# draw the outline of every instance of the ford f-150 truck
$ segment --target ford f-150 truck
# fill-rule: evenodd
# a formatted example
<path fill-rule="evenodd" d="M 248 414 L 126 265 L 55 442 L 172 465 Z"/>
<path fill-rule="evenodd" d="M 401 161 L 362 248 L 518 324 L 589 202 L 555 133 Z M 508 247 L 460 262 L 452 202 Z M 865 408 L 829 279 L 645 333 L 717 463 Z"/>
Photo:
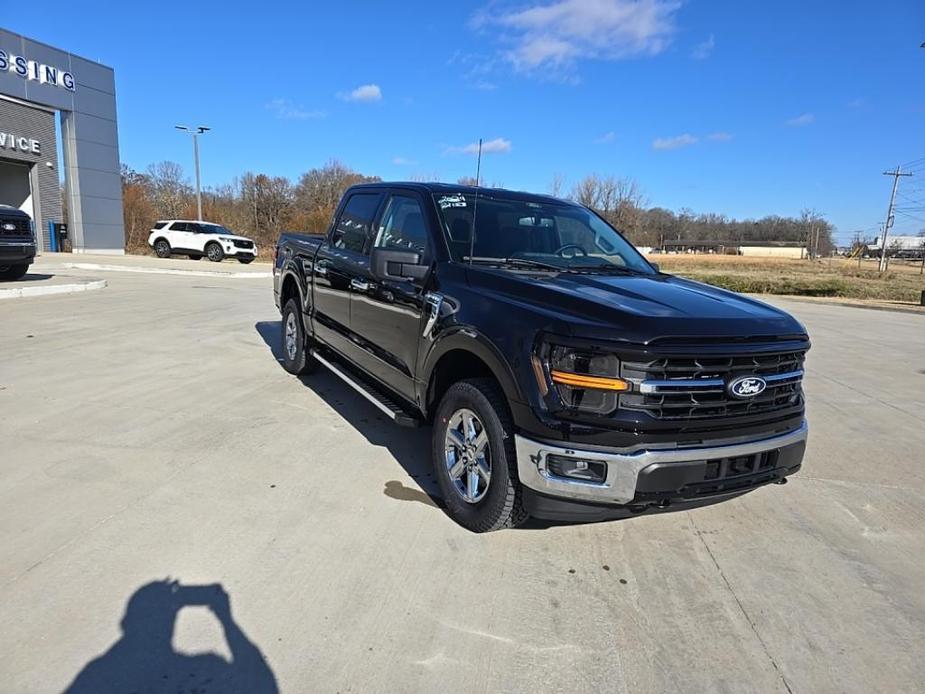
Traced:
<path fill-rule="evenodd" d="M 336 374 L 398 424 L 432 423 L 433 468 L 450 517 L 475 532 L 519 525 L 529 517 L 558 521 L 593 521 L 714 503 L 787 478 L 801 467 L 807 434 L 802 386 L 804 357 L 810 345 L 805 329 L 787 313 L 748 297 L 662 273 L 594 211 L 574 203 L 527 193 L 444 184 L 378 183 L 354 186 L 346 192 L 325 235 L 283 234 L 274 252 L 274 296 L 282 316 L 281 346 L 283 366 L 295 375 L 323 366 Z"/>

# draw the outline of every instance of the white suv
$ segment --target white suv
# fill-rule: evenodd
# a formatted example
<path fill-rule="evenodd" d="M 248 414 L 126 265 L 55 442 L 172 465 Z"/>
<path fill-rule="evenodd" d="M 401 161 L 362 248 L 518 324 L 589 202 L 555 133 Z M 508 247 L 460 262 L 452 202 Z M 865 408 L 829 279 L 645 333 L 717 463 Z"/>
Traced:
<path fill-rule="evenodd" d="M 257 257 L 257 248 L 253 240 L 235 234 L 221 225 L 206 222 L 182 220 L 164 220 L 156 222 L 148 238 L 148 245 L 152 247 L 158 257 L 166 258 L 172 255 L 185 255 L 192 259 L 197 260 L 204 256 L 215 262 L 220 262 L 226 257 L 233 257 L 246 264 L 251 262 Z"/>

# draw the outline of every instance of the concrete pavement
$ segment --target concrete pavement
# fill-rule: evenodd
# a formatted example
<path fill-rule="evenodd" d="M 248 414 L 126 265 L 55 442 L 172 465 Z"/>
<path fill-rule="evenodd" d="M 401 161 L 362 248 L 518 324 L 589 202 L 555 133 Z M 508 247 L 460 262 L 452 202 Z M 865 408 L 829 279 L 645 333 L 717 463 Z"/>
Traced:
<path fill-rule="evenodd" d="M 361 398 L 325 372 L 300 380 L 285 374 L 272 352 L 280 330 L 268 280 L 111 273 L 105 292 L 0 303 L 0 671 L 6 692 L 61 692 L 83 672 L 75 690 L 102 672 L 110 683 L 132 672 L 171 683 L 190 669 L 213 673 L 209 691 L 358 692 L 705 692 L 914 692 L 925 682 L 925 561 L 925 317 L 777 300 L 806 323 L 814 342 L 807 369 L 811 440 L 803 471 L 784 487 L 770 487 L 715 507 L 604 524 L 523 529 L 478 536 L 451 523 L 427 492 L 436 492 L 429 470 L 428 430 L 397 429 Z"/>

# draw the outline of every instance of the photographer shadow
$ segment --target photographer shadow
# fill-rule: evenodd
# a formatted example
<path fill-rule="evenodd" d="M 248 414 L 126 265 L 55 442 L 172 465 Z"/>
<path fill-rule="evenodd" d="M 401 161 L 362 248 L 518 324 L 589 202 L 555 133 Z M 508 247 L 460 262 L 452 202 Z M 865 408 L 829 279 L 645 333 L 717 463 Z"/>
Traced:
<path fill-rule="evenodd" d="M 142 586 L 129 598 L 121 624 L 122 636 L 105 653 L 88 663 L 65 690 L 66 694 L 101 694 L 131 692 L 220 692 L 250 694 L 274 694 L 279 691 L 275 677 L 259 648 L 250 641 L 232 617 L 229 598 L 221 585 L 184 586 L 175 581 L 156 581 Z M 172 641 L 177 615 L 181 609 L 189 606 L 204 606 L 209 608 L 221 625 L 232 658 L 230 662 L 215 653 L 188 655 L 173 650 Z"/>

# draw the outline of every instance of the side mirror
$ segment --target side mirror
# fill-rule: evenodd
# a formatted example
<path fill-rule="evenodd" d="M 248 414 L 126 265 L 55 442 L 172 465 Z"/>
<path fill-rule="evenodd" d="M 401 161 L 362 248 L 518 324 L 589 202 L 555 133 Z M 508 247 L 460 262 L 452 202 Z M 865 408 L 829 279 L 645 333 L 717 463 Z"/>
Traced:
<path fill-rule="evenodd" d="M 422 264 L 422 254 L 412 251 L 395 250 L 380 248 L 373 248 L 371 254 L 371 270 L 374 276 L 383 279 L 405 279 L 420 280 L 426 276 L 428 269 L 427 265 Z"/>
<path fill-rule="evenodd" d="M 658 263 L 649 261 L 649 263 L 652 268 L 657 272 L 660 272 L 660 268 Z"/>

